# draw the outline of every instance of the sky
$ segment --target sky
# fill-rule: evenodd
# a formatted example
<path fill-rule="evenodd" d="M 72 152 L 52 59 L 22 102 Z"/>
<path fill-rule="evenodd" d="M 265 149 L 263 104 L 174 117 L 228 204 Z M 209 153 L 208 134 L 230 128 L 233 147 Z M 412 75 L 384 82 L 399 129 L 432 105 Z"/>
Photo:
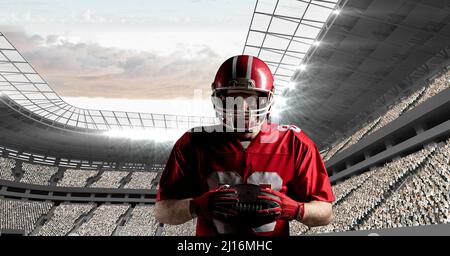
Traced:
<path fill-rule="evenodd" d="M 252 0 L 233 1 L 229 0 L 192 0 L 154 1 L 132 0 L 123 1 L 99 0 L 95 1 L 17 0 L 12 1 L 0 0 L 0 29 L 57 93 L 70 103 L 80 107 L 159 113 L 201 115 L 213 116 L 213 111 L 209 99 L 211 82 L 219 65 L 230 56 L 241 54 L 256 1 Z"/>

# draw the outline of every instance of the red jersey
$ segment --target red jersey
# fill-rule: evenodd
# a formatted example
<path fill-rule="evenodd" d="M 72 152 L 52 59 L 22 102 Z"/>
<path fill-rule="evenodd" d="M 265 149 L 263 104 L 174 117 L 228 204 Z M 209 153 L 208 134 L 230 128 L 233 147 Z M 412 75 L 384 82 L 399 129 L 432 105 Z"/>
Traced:
<path fill-rule="evenodd" d="M 237 138 L 231 133 L 224 132 L 192 131 L 186 133 L 175 143 L 160 180 L 157 200 L 174 199 L 182 199 L 200 196 L 204 193 L 223 184 L 271 184 L 272 188 L 286 194 L 296 201 L 307 202 L 314 200 L 330 202 L 335 200 L 324 164 L 316 146 L 305 133 L 295 126 L 281 126 L 274 124 L 264 124 L 261 130 L 245 149 Z M 207 235 L 232 234 L 236 230 L 233 226 L 214 219 L 212 220 L 198 217 L 196 235 Z M 278 220 L 248 231 L 252 235 L 289 235 L 289 222 L 282 220 Z"/>

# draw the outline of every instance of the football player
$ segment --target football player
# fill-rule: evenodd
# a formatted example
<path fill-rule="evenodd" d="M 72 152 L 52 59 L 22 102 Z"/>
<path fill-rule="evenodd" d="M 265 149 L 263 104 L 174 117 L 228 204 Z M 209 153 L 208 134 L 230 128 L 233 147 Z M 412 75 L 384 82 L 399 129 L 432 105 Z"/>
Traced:
<path fill-rule="evenodd" d="M 223 122 L 216 126 L 197 127 L 186 133 L 175 143 L 160 180 L 155 213 L 157 220 L 162 223 L 176 225 L 198 217 L 196 231 L 196 235 L 222 235 L 231 234 L 266 235 L 289 235 L 289 221 L 299 221 L 308 226 L 328 225 L 332 217 L 332 203 L 335 199 L 330 184 L 327 172 L 316 145 L 301 129 L 293 125 L 278 125 L 270 122 L 270 115 L 274 99 L 274 80 L 269 67 L 261 60 L 256 57 L 245 55 L 239 55 L 226 60 L 219 68 L 212 84 L 212 99 L 217 115 Z M 260 185 L 263 199 L 273 199 L 280 206 L 275 209 L 264 209 L 258 213 L 275 213 L 273 220 L 260 226 L 249 227 L 244 223 L 228 223 L 216 217 L 213 207 L 214 200 L 220 200 L 234 207 L 239 201 L 237 197 L 227 198 L 221 195 L 236 193 L 232 185 L 249 184 Z M 236 214 L 231 207 L 226 214 Z"/>

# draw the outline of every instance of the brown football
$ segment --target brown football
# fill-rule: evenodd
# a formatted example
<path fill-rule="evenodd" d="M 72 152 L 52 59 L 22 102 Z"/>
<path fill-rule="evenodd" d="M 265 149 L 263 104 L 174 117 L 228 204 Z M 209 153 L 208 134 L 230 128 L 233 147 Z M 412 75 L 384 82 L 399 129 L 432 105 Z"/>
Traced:
<path fill-rule="evenodd" d="M 244 227 L 257 227 L 274 221 L 279 214 L 271 213 L 258 213 L 259 210 L 278 208 L 280 207 L 279 203 L 269 200 L 259 199 L 258 196 L 263 195 L 260 186 L 252 184 L 240 184 L 231 186 L 230 189 L 235 189 L 237 193 L 231 193 L 220 194 L 220 197 L 237 198 L 237 202 L 226 202 L 219 200 L 212 200 L 210 204 L 214 219 L 215 218 L 229 224 L 238 225 Z"/>

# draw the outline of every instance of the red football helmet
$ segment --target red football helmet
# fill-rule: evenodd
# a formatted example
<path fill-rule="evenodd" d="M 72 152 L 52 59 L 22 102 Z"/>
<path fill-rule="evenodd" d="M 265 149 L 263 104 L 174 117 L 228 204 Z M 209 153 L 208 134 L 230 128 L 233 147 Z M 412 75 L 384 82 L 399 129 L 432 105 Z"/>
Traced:
<path fill-rule="evenodd" d="M 212 87 L 212 100 L 217 115 L 227 127 L 235 131 L 239 131 L 234 121 L 228 122 L 237 116 L 244 116 L 248 118 L 247 120 L 253 120 L 256 116 L 256 121 L 247 124 L 244 130 L 247 132 L 261 126 L 265 120 L 269 117 L 274 99 L 274 80 L 270 69 L 263 61 L 256 57 L 247 55 L 240 55 L 229 58 L 221 65 L 216 74 Z M 257 97 L 257 103 L 248 109 L 239 109 L 235 110 L 234 105 L 230 107 L 224 99 L 230 95 L 234 95 L 252 95 Z"/>

